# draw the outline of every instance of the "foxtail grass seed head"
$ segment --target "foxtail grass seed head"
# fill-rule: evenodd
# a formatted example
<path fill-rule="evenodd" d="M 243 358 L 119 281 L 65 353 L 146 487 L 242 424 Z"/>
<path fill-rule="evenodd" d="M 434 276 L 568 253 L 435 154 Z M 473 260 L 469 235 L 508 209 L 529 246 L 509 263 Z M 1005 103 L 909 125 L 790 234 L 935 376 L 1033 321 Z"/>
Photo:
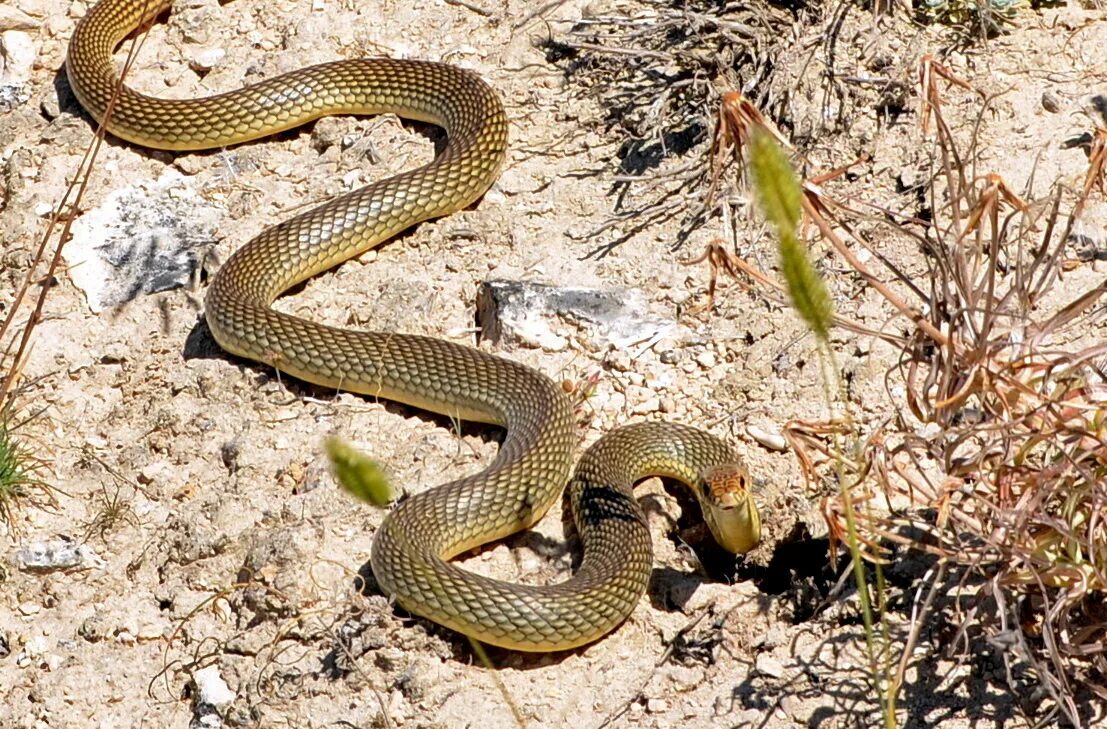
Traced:
<path fill-rule="evenodd" d="M 326 452 L 336 479 L 341 487 L 357 499 L 378 507 L 385 507 L 397 497 L 395 490 L 383 468 L 375 461 L 337 437 L 328 437 L 324 444 Z"/>
<path fill-rule="evenodd" d="M 751 137 L 750 163 L 756 196 L 762 213 L 777 231 L 782 270 L 793 305 L 809 328 L 824 342 L 828 339 L 833 316 L 831 300 L 823 282 L 808 259 L 806 249 L 795 235 L 802 209 L 802 192 L 798 181 L 784 153 L 767 132 L 756 128 Z"/>

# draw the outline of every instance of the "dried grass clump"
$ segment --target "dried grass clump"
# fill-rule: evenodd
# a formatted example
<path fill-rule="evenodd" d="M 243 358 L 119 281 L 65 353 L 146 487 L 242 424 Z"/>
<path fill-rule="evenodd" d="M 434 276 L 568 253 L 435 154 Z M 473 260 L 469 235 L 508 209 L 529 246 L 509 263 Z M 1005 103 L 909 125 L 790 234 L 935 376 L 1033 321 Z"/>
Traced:
<path fill-rule="evenodd" d="M 890 266 L 888 270 L 908 299 L 881 291 L 909 323 L 898 366 L 887 377 L 897 416 L 867 435 L 854 467 L 869 476 L 869 489 L 852 494 L 867 558 L 878 562 L 888 558 L 890 541 L 938 556 L 933 586 L 946 579 L 974 599 L 954 606 L 961 613 L 962 629 L 983 629 L 1004 652 L 1009 674 L 1014 663 L 1029 663 L 1054 707 L 1077 727 L 1088 714 L 1088 695 L 1107 697 L 1107 346 L 1103 311 L 1094 307 L 1107 290 L 1106 280 L 1043 315 L 1062 293 L 1055 287 L 1064 271 L 1081 263 L 1066 256 L 1067 244 L 1090 196 L 1103 189 L 1105 132 L 1095 134 L 1085 185 L 1073 192 L 1058 184 L 1047 199 L 1030 203 L 1012 191 L 998 174 L 973 175 L 972 153 L 964 157 L 940 110 L 939 78 L 966 87 L 930 57 L 922 59 L 919 78 L 924 128 L 934 125 L 936 160 L 929 190 L 934 219 L 916 236 L 930 269 L 925 284 L 914 283 Z M 851 230 L 837 208 L 823 196 L 820 208 L 808 210 L 823 236 L 837 249 L 836 230 Z M 834 535 L 846 533 L 841 499 L 830 498 L 825 510 Z M 900 685 L 930 598 L 916 621 L 894 684 Z M 816 443 L 809 429 L 791 431 L 801 453 Z M 813 478 L 812 456 L 803 457 Z"/>
<path fill-rule="evenodd" d="M 618 154 L 618 171 L 614 180 L 617 199 L 614 217 L 583 237 L 591 238 L 611 229 L 615 237 L 595 251 L 602 254 L 657 223 L 675 218 L 682 223 L 674 247 L 679 246 L 691 231 L 721 213 L 708 191 L 711 180 L 707 160 L 712 151 L 713 115 L 723 93 L 738 88 L 762 109 L 780 109 L 787 95 L 774 87 L 775 59 L 781 56 L 793 33 L 794 15 L 767 3 L 741 3 L 722 0 L 631 0 L 582 18 L 567 35 L 547 42 L 548 58 L 562 65 L 575 85 L 595 100 L 603 115 L 600 123 L 622 140 Z"/>
<path fill-rule="evenodd" d="M 924 136 L 934 136 L 934 160 L 928 187 L 931 221 L 899 219 L 887 227 L 891 236 L 909 236 L 923 253 L 928 276 L 911 278 L 885 258 L 857 228 L 859 201 L 847 208 L 827 194 L 816 177 L 803 184 L 802 208 L 811 228 L 867 286 L 881 295 L 899 315 L 880 332 L 867 332 L 895 346 L 901 354 L 885 383 L 895 415 L 863 435 L 847 414 L 832 421 L 792 422 L 785 432 L 809 480 L 838 482 L 823 503 L 833 542 L 860 543 L 862 557 L 879 565 L 895 557 L 894 544 L 937 556 L 937 564 L 916 595 L 916 610 L 899 662 L 879 681 L 890 718 L 918 639 L 938 602 L 959 617 L 961 639 L 983 631 L 1003 654 L 1009 677 L 1029 667 L 1056 711 L 1077 727 L 1103 716 L 1089 696 L 1107 696 L 1107 318 L 1098 302 L 1107 292 L 1107 280 L 1075 295 L 1056 287 L 1063 275 L 1084 263 L 1068 253 L 1075 225 L 1092 195 L 1106 196 L 1107 130 L 1092 134 L 1086 179 L 1078 191 L 1056 184 L 1047 198 L 1033 202 L 1013 191 L 998 174 L 975 174 L 975 136 L 964 155 L 942 114 L 940 82 L 974 91 L 931 57 L 921 59 L 919 73 L 920 119 Z M 721 109 L 715 161 L 738 161 L 752 129 L 768 125 L 748 100 L 730 96 Z M 705 255 L 715 277 L 720 270 L 744 279 L 779 301 L 783 286 L 716 243 Z M 834 324 L 863 332 L 865 327 L 836 315 Z M 951 589 L 960 599 L 944 602 L 935 595 Z M 858 252 L 866 249 L 878 270 L 870 269 Z"/>

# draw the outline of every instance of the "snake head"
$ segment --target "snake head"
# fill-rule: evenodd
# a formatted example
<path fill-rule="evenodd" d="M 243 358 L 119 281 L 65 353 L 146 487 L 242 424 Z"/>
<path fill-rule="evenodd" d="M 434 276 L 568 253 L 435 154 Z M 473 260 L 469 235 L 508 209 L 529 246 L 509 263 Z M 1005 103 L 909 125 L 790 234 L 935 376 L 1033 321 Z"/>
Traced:
<path fill-rule="evenodd" d="M 761 530 L 760 516 L 750 489 L 752 481 L 747 469 L 740 463 L 730 463 L 707 467 L 700 472 L 699 485 L 697 492 L 706 522 L 719 546 L 734 554 L 743 554 L 753 549 L 760 542 Z"/>

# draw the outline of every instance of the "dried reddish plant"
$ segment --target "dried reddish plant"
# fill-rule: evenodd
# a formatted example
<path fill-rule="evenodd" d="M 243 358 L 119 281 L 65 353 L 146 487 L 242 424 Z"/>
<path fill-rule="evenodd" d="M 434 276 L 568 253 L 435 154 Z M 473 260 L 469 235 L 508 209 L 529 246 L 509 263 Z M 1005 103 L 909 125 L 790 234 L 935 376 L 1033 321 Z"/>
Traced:
<path fill-rule="evenodd" d="M 1069 265 L 1062 253 L 1090 195 L 1104 193 L 1107 130 L 1094 133 L 1084 189 L 1071 192 L 1058 185 L 1044 201 L 1016 193 L 999 174 L 975 175 L 942 114 L 941 78 L 958 89 L 974 90 L 930 57 L 920 63 L 920 119 L 924 132 L 935 131 L 935 168 L 929 180 L 933 221 L 890 226 L 891 234 L 911 236 L 925 255 L 927 279 L 910 278 L 885 260 L 855 228 L 860 214 L 826 192 L 817 177 L 805 182 L 803 207 L 810 229 L 899 314 L 895 332 L 879 335 L 902 353 L 886 380 L 896 415 L 862 436 L 853 422 L 791 422 L 784 431 L 808 481 L 851 479 L 852 489 L 828 489 L 823 508 L 833 545 L 845 539 L 846 497 L 857 517 L 858 539 L 866 559 L 883 563 L 895 557 L 895 544 L 936 555 L 939 566 L 931 573 L 976 594 L 977 601 L 961 618 L 991 634 L 1018 637 L 1006 659 L 1028 661 L 1056 708 L 1075 726 L 1083 725 L 1077 695 L 1084 690 L 1107 696 L 1107 406 L 1107 341 L 1087 335 L 1095 305 L 1107 291 L 1106 280 L 1045 315 L 1040 314 L 1060 292 L 1055 285 Z M 762 120 L 733 98 L 720 113 L 711 187 L 718 183 L 717 162 L 738 158 L 747 127 Z M 714 245 L 702 258 L 712 265 L 712 296 L 718 271 L 741 277 L 772 296 L 778 291 L 772 279 Z M 901 684 L 924 616 L 916 616 L 896 681 Z M 871 265 L 856 254 L 867 248 Z"/>
<path fill-rule="evenodd" d="M 866 438 L 858 470 L 871 474 L 883 503 L 908 506 L 896 511 L 859 508 L 867 555 L 874 560 L 888 558 L 883 545 L 896 542 L 935 554 L 957 580 L 976 589 L 981 602 L 996 606 L 992 616 L 979 609 L 964 617 L 995 634 L 1016 629 L 1042 684 L 1069 721 L 1081 726 L 1076 687 L 1107 695 L 1107 391 L 1107 343 L 1083 336 L 1107 282 L 1099 284 L 1046 318 L 1037 312 L 1060 277 L 1061 251 L 1088 198 L 1101 182 L 1103 155 L 1092 153 L 1086 187 L 1067 200 L 1060 186 L 1048 200 L 1029 204 L 994 173 L 976 179 L 966 173 L 949 127 L 943 119 L 931 62 L 919 90 L 935 123 L 940 166 L 932 184 L 935 219 L 919 238 L 931 269 L 925 291 L 901 279 L 901 290 L 915 291 L 916 303 L 885 296 L 894 308 L 913 322 L 898 365 L 888 376 L 904 393 L 898 415 Z M 842 529 L 841 506 L 832 502 L 824 509 L 833 533 Z M 1021 617 L 1013 625 L 1006 606 L 1017 606 Z M 842 229 L 816 222 L 822 232 Z"/>

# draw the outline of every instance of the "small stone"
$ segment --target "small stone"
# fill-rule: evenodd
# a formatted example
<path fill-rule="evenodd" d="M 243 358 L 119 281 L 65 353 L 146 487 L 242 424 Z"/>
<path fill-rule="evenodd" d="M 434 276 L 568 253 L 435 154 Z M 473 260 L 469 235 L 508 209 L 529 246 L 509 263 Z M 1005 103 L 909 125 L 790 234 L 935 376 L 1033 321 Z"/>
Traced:
<path fill-rule="evenodd" d="M 21 615 L 30 616 L 38 614 L 41 610 L 41 606 L 32 602 L 24 602 L 19 604 L 18 610 Z"/>
<path fill-rule="evenodd" d="M 1060 101 L 1056 95 L 1048 90 L 1042 93 L 1041 102 L 1043 109 L 1051 113 L 1058 113 L 1061 109 L 1061 105 Z"/>
<path fill-rule="evenodd" d="M 700 365 L 700 367 L 706 370 L 713 369 L 717 364 L 717 358 L 713 352 L 706 351 L 697 355 L 695 358 L 696 363 Z"/>
<path fill-rule="evenodd" d="M 662 713 L 668 710 L 668 705 L 663 699 L 657 698 L 649 698 L 646 704 L 646 710 L 650 713 Z"/>
<path fill-rule="evenodd" d="M 166 630 L 160 625 L 153 622 L 147 622 L 139 627 L 137 634 L 137 640 L 140 642 L 152 642 L 161 640 L 165 636 Z"/>
<path fill-rule="evenodd" d="M 769 449 L 782 452 L 788 450 L 788 445 L 786 440 L 783 435 L 777 432 L 766 429 L 753 424 L 748 424 L 746 427 L 747 434 L 761 445 Z"/>
<path fill-rule="evenodd" d="M 922 185 L 922 176 L 918 170 L 911 168 L 902 168 L 897 176 L 897 181 L 902 191 L 914 190 Z"/>
<path fill-rule="evenodd" d="M 18 551 L 15 556 L 16 563 L 21 570 L 32 572 L 46 572 L 65 569 L 102 567 L 106 564 L 89 546 L 61 539 L 33 543 Z"/>
<path fill-rule="evenodd" d="M 193 56 L 189 62 L 190 68 L 199 73 L 206 73 L 221 64 L 227 54 L 224 48 L 217 47 L 202 49 Z"/>
<path fill-rule="evenodd" d="M 59 101 L 59 95 L 55 94 L 51 94 L 43 97 L 40 103 L 40 110 L 46 119 L 52 121 L 58 118 L 61 114 L 61 105 Z"/>
<path fill-rule="evenodd" d="M 78 634 L 87 641 L 93 643 L 98 642 L 106 638 L 110 631 L 110 627 L 105 619 L 98 615 L 93 615 L 83 621 L 78 630 Z"/>
<path fill-rule="evenodd" d="M 775 678 L 782 678 L 785 674 L 785 668 L 782 662 L 769 653 L 762 653 L 757 656 L 755 663 L 756 670 L 760 673 Z"/>
<path fill-rule="evenodd" d="M 658 396 L 654 395 L 641 401 L 632 408 L 632 414 L 637 415 L 646 415 L 657 412 L 661 409 L 661 401 Z"/>
<path fill-rule="evenodd" d="M 7 85 L 23 84 L 30 80 L 36 54 L 35 46 L 31 35 L 21 30 L 6 30 L 0 33 L 0 83 Z"/>
<path fill-rule="evenodd" d="M 607 364 L 615 371 L 620 372 L 627 372 L 631 369 L 632 363 L 629 353 L 625 351 L 613 351 L 606 359 Z"/>
<path fill-rule="evenodd" d="M 932 422 L 915 427 L 915 435 L 925 440 L 931 440 L 940 436 L 942 432 L 942 428 L 939 424 Z"/>
<path fill-rule="evenodd" d="M 672 665 L 667 672 L 670 680 L 678 691 L 685 692 L 693 690 L 703 682 L 705 675 L 702 668 L 694 668 L 678 665 Z"/>
<path fill-rule="evenodd" d="M 9 3 L 0 4 L 0 31 L 21 30 L 34 30 L 41 26 L 40 22 L 29 15 L 10 4 Z"/>
<path fill-rule="evenodd" d="M 236 698 L 236 694 L 231 690 L 221 676 L 217 667 L 213 665 L 196 671 L 192 676 L 192 681 L 196 691 L 198 704 L 211 706 L 218 709 L 229 704 Z"/>
<path fill-rule="evenodd" d="M 35 659 L 45 654 L 49 648 L 49 640 L 44 636 L 40 635 L 36 635 L 27 640 L 22 652 L 32 659 Z"/>
<path fill-rule="evenodd" d="M 167 461 L 155 461 L 142 467 L 137 475 L 138 482 L 143 485 L 150 485 L 158 483 L 165 483 L 170 481 L 172 477 L 173 468 Z"/>
<path fill-rule="evenodd" d="M 386 672 L 392 672 L 400 670 L 406 658 L 405 652 L 397 648 L 391 647 L 385 647 L 374 653 L 374 660 L 377 667 Z"/>
<path fill-rule="evenodd" d="M 36 52 L 34 44 L 29 34 L 20 30 L 7 30 L 0 33 L 0 113 L 9 112 L 17 106 L 25 103 L 31 98 L 30 83 L 31 71 L 35 61 Z"/>
<path fill-rule="evenodd" d="M 394 689 L 389 696 L 388 707 L 388 714 L 395 722 L 401 724 L 405 722 L 408 716 L 410 706 L 400 690 Z"/>

